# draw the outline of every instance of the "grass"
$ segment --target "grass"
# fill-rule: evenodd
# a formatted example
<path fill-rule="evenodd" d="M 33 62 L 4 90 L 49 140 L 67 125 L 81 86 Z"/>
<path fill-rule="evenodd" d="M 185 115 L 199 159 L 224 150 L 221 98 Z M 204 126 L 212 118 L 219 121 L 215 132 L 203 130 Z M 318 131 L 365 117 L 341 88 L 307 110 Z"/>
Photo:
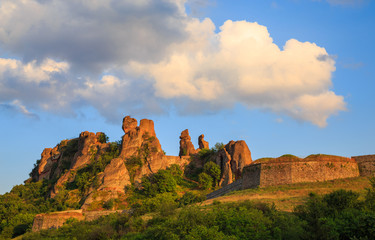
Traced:
<path fill-rule="evenodd" d="M 248 189 L 240 191 L 235 191 L 218 198 L 208 200 L 203 203 L 205 205 L 211 204 L 215 201 L 226 202 L 231 202 L 247 200 L 258 201 L 268 203 L 274 203 L 279 210 L 289 212 L 293 211 L 294 207 L 303 203 L 307 200 L 308 194 L 312 192 L 319 194 L 326 194 L 339 189 L 351 190 L 360 193 L 362 198 L 367 190 L 365 189 L 370 187 L 370 183 L 368 177 L 355 177 L 357 178 L 338 179 L 324 182 L 302 183 L 275 186 L 253 189 Z"/>

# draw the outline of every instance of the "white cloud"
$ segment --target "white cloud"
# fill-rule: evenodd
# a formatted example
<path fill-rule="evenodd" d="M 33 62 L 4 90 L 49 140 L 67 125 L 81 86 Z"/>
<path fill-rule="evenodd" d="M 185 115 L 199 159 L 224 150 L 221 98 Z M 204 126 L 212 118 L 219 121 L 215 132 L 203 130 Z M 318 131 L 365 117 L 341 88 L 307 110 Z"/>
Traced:
<path fill-rule="evenodd" d="M 14 0 L 5 0 L 0 3 L 0 46 L 24 60 L 0 58 L 0 104 L 18 101 L 25 114 L 31 109 L 40 109 L 57 113 L 72 114 L 80 106 L 93 106 L 105 117 L 112 120 L 122 116 L 124 112 L 148 114 L 162 113 L 172 105 L 185 114 L 215 111 L 240 103 L 250 108 L 258 108 L 286 115 L 324 127 L 328 117 L 345 109 L 344 99 L 332 92 L 332 73 L 335 69 L 335 62 L 325 49 L 314 44 L 290 39 L 281 50 L 274 42 L 266 27 L 255 23 L 227 20 L 217 33 L 216 27 L 210 19 L 199 20 L 186 15 L 184 7 L 185 0 L 143 1 L 85 0 L 74 1 Z"/>
<path fill-rule="evenodd" d="M 207 18 L 197 30 L 193 27 L 188 27 L 191 38 L 175 48 L 174 54 L 167 60 L 159 63 L 147 64 L 133 62 L 131 65 L 135 72 L 143 75 L 147 72 L 147 77 L 153 81 L 156 95 L 165 99 L 186 98 L 196 101 L 200 101 L 226 107 L 239 102 L 251 108 L 261 108 L 276 112 L 280 112 L 301 120 L 308 121 L 321 127 L 326 126 L 326 119 L 331 115 L 345 109 L 343 97 L 336 95 L 329 90 L 332 84 L 331 79 L 331 74 L 335 69 L 335 61 L 327 53 L 325 49 L 308 42 L 303 43 L 293 39 L 289 40 L 282 50 L 275 44 L 269 34 L 267 28 L 256 23 L 250 23 L 245 21 L 233 22 L 229 20 L 221 27 L 219 33 L 215 34 L 211 23 Z M 206 45 L 192 46 L 197 33 L 202 31 L 203 26 L 208 34 L 198 42 Z M 201 104 L 202 108 L 206 108 L 207 104 Z"/>

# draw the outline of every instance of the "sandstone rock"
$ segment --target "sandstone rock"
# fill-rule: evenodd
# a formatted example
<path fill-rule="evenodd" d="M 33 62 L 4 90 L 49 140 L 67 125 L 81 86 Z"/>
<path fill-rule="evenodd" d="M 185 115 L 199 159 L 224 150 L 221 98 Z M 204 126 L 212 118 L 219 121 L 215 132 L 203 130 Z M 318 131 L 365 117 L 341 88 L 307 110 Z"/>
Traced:
<path fill-rule="evenodd" d="M 72 159 L 66 158 L 64 156 L 64 152 L 62 152 L 61 160 L 58 165 L 59 166 L 56 173 L 63 174 L 58 180 L 54 186 L 50 194 L 52 198 L 56 196 L 60 189 L 64 186 L 66 182 L 70 182 L 74 180 L 76 172 L 76 170 L 80 169 L 97 160 L 97 158 L 107 150 L 109 146 L 109 143 L 102 143 L 99 141 L 100 137 L 103 133 L 99 132 L 95 134 L 91 132 L 86 131 L 81 133 L 78 139 L 78 145 L 76 153 L 73 155 Z M 70 167 L 67 172 L 63 173 L 60 171 L 62 163 L 62 161 L 71 161 Z M 73 141 L 72 139 L 68 141 Z"/>
<path fill-rule="evenodd" d="M 209 144 L 208 142 L 204 140 L 204 135 L 202 135 L 204 134 L 200 135 L 198 139 L 199 149 L 209 149 Z"/>
<path fill-rule="evenodd" d="M 140 121 L 140 125 L 139 128 L 142 133 L 142 135 L 149 135 L 151 137 L 156 137 L 156 134 L 154 128 L 154 122 L 151 120 L 147 119 L 143 119 Z"/>
<path fill-rule="evenodd" d="M 196 151 L 193 144 L 192 144 L 190 135 L 189 134 L 188 129 L 187 129 L 183 131 L 182 130 L 180 137 L 180 147 L 179 156 L 189 156 L 196 153 Z"/>
<path fill-rule="evenodd" d="M 241 178 L 243 169 L 245 166 L 251 164 L 252 160 L 250 151 L 245 141 L 231 141 L 220 150 L 219 150 L 215 158 L 215 162 L 221 167 L 222 176 L 219 182 L 219 186 L 225 186 L 240 178 Z"/>
<path fill-rule="evenodd" d="M 125 159 L 138 154 L 139 149 L 146 143 L 152 148 L 152 153 L 161 153 L 163 152 L 159 141 L 156 137 L 154 127 L 154 123 L 152 120 L 144 119 L 140 120 L 140 125 L 141 126 L 137 127 L 137 120 L 128 116 L 123 119 L 123 129 L 125 133 L 123 137 L 120 158 Z"/>
<path fill-rule="evenodd" d="M 126 135 L 129 131 L 136 129 L 134 128 L 136 128 L 138 124 L 136 119 L 129 117 L 131 116 L 126 116 L 123 120 L 122 128 Z"/>
<path fill-rule="evenodd" d="M 225 148 L 230 155 L 232 159 L 231 160 L 231 168 L 236 180 L 240 178 L 242 175 L 242 171 L 244 167 L 252 163 L 251 153 L 245 141 L 241 140 L 240 141 L 233 142 L 235 141 L 230 141 L 226 146 L 225 144 Z"/>
<path fill-rule="evenodd" d="M 95 134 L 95 133 L 90 132 L 86 131 L 80 134 L 78 141 L 78 150 L 76 154 L 74 156 L 71 167 L 74 170 L 78 169 L 85 165 L 89 164 L 92 160 L 94 160 L 95 156 L 99 151 L 103 151 L 104 148 L 108 147 L 108 144 L 103 143 L 99 142 L 99 136 L 104 133 L 99 132 Z"/>
<path fill-rule="evenodd" d="M 123 160 L 119 158 L 116 158 L 111 160 L 110 164 L 106 167 L 104 171 L 103 182 L 99 189 L 100 190 L 109 190 L 117 192 L 122 192 L 123 194 L 125 186 L 130 185 L 130 179 L 128 171 L 125 165 Z"/>
<path fill-rule="evenodd" d="M 233 182 L 233 176 L 231 166 L 231 162 L 232 158 L 225 148 L 219 150 L 216 156 L 215 161 L 218 166 L 220 166 L 221 172 L 221 178 L 219 181 L 219 186 L 225 186 Z"/>
<path fill-rule="evenodd" d="M 41 155 L 41 159 L 39 164 L 38 167 L 37 175 L 32 177 L 35 181 L 40 181 L 44 179 L 50 179 L 51 172 L 54 164 L 55 163 L 57 162 L 60 156 L 60 152 L 58 150 L 58 146 L 57 146 L 52 149 L 53 148 L 48 148 L 44 149 Z"/>

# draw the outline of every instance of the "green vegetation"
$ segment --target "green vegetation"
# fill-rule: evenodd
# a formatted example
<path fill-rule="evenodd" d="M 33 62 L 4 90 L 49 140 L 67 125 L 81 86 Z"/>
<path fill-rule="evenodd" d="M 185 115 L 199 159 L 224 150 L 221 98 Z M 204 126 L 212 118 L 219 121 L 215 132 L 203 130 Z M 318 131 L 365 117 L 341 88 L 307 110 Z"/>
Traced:
<path fill-rule="evenodd" d="M 45 181 L 27 183 L 23 185 L 16 185 L 10 192 L 0 196 L 0 239 L 4 239 L 15 237 L 22 234 L 31 229 L 34 216 L 39 213 L 57 211 L 61 211 L 66 209 L 76 207 L 71 205 L 62 198 L 58 198 L 52 199 L 48 197 L 48 180 L 43 180 Z"/>
<path fill-rule="evenodd" d="M 205 190 L 211 189 L 213 184 L 213 180 L 211 176 L 206 173 L 202 172 L 203 173 L 200 173 L 198 177 L 201 188 Z"/>
<path fill-rule="evenodd" d="M 185 175 L 192 180 L 197 181 L 201 184 L 201 188 L 206 189 L 211 189 L 211 187 L 215 187 L 220 179 L 221 174 L 221 170 L 219 166 L 215 163 L 215 157 L 220 150 L 224 148 L 224 143 L 216 143 L 214 147 L 210 149 L 202 149 L 193 157 L 198 158 L 203 165 L 203 168 L 196 166 L 193 161 L 186 167 L 185 171 Z"/>
<path fill-rule="evenodd" d="M 143 214 L 157 211 L 168 212 L 172 211 L 178 207 L 205 200 L 205 192 L 196 194 L 194 192 L 197 185 L 183 178 L 183 172 L 178 165 L 172 165 L 164 170 L 159 170 L 157 173 L 142 177 L 142 181 L 139 188 L 133 185 L 127 189 L 127 195 L 129 196 L 127 200 L 136 215 L 141 215 Z"/>
<path fill-rule="evenodd" d="M 211 189 L 212 187 L 216 187 L 220 179 L 221 173 L 220 167 L 215 163 L 213 162 L 208 162 L 204 165 L 203 169 L 203 173 L 202 171 L 198 176 L 198 180 L 201 186 L 201 188 L 207 190 L 207 189 Z"/>
<path fill-rule="evenodd" d="M 109 139 L 109 138 L 105 133 L 101 133 L 98 137 L 98 141 L 101 143 L 107 143 Z"/>
<path fill-rule="evenodd" d="M 94 187 L 94 188 L 98 187 L 98 173 L 103 172 L 105 168 L 110 162 L 114 158 L 118 157 L 119 153 L 119 147 L 117 143 L 113 142 L 114 143 L 110 143 L 109 147 L 106 152 L 100 155 L 97 155 L 97 149 L 90 149 L 92 159 L 90 164 L 78 170 L 75 177 L 74 181 L 66 183 L 66 189 L 71 190 L 78 189 L 81 196 L 85 196 L 90 187 Z"/>
<path fill-rule="evenodd" d="M 143 215 L 140 211 L 135 211 L 131 214 L 116 214 L 104 217 L 92 222 L 82 222 L 70 221 L 59 229 L 44 230 L 38 233 L 28 233 L 22 237 L 27 240 L 40 239 L 180 239 L 323 239 L 372 239 L 375 235 L 375 212 L 373 208 L 374 204 L 375 180 L 371 180 L 371 188 L 367 189 L 363 200 L 356 191 L 338 190 L 324 195 L 310 194 L 305 203 L 295 208 L 293 213 L 283 212 L 276 209 L 275 205 L 258 202 L 247 201 L 224 203 L 217 201 L 210 205 L 203 206 L 195 205 L 187 205 L 194 196 L 186 194 L 181 199 L 181 204 L 179 210 L 177 203 L 172 200 L 173 193 L 167 192 L 158 195 L 154 201 L 156 213 Z"/>

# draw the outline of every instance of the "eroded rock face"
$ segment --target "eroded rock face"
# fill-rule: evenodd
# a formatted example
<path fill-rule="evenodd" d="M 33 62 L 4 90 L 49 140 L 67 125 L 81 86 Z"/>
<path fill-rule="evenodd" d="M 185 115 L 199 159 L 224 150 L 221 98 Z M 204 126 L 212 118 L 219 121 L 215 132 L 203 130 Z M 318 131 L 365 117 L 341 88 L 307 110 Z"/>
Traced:
<path fill-rule="evenodd" d="M 187 129 L 183 131 L 182 130 L 180 137 L 180 147 L 179 156 L 189 156 L 196 153 L 196 151 L 193 144 L 192 144 L 190 135 L 189 134 L 188 129 Z"/>
<path fill-rule="evenodd" d="M 142 119 L 139 126 L 137 126 L 137 120 L 128 116 L 123 119 L 123 129 L 125 133 L 122 139 L 122 144 L 120 155 L 118 158 L 113 159 L 109 165 L 105 168 L 104 173 L 103 182 L 98 191 L 105 191 L 110 192 L 112 196 L 118 193 L 125 193 L 125 186 L 130 185 L 131 181 L 140 182 L 141 177 L 144 175 L 156 172 L 160 169 L 167 166 L 160 164 L 164 154 L 159 141 L 156 136 L 154 128 L 154 123 L 152 120 Z M 142 166 L 129 173 L 125 163 L 133 158 L 136 158 L 142 160 Z"/>
<path fill-rule="evenodd" d="M 242 175 L 242 171 L 245 166 L 251 164 L 252 160 L 251 155 L 251 153 L 245 141 L 241 140 L 240 141 L 233 142 L 235 141 L 230 141 L 226 146 L 225 144 L 225 148 L 231 157 L 231 168 L 236 180 L 240 178 Z"/>
<path fill-rule="evenodd" d="M 39 164 L 37 173 L 33 178 L 34 180 L 39 181 L 45 179 L 49 180 L 54 163 L 58 163 L 57 162 L 60 156 L 60 152 L 59 151 L 58 146 L 57 146 L 53 148 L 48 148 L 44 149 L 41 155 L 41 159 Z"/>
<path fill-rule="evenodd" d="M 126 116 L 123 120 L 122 128 L 126 135 L 129 131 L 130 131 L 136 128 L 138 124 L 136 119 L 129 117 L 131 116 Z"/>
<path fill-rule="evenodd" d="M 110 163 L 104 170 L 103 183 L 100 187 L 99 190 L 109 190 L 117 192 L 124 192 L 124 187 L 128 185 L 130 185 L 130 179 L 129 174 L 124 162 L 121 158 L 114 158 Z"/>
<path fill-rule="evenodd" d="M 199 136 L 198 139 L 199 149 L 209 149 L 209 144 L 208 142 L 204 140 L 204 136 L 203 134 Z"/>
<path fill-rule="evenodd" d="M 152 120 L 144 119 L 140 120 L 140 125 L 141 126 L 137 127 L 137 120 L 126 116 L 123 120 L 123 128 L 125 135 L 123 136 L 121 153 L 120 154 L 120 158 L 125 159 L 138 154 L 140 148 L 147 143 L 150 148 L 152 148 L 152 154 L 159 153 L 163 152 L 159 141 L 156 137 L 154 127 L 154 123 Z"/>
<path fill-rule="evenodd" d="M 233 182 L 233 176 L 231 166 L 231 162 L 232 158 L 226 150 L 225 148 L 219 150 L 215 158 L 215 161 L 218 166 L 220 166 L 221 172 L 221 178 L 219 182 L 219 186 L 225 186 Z"/>
<path fill-rule="evenodd" d="M 215 162 L 221 167 L 222 176 L 219 182 L 219 186 L 225 186 L 242 177 L 242 172 L 244 167 L 252 162 L 251 153 L 245 141 L 231 141 L 227 144 L 223 148 L 219 150 L 215 158 Z"/>
<path fill-rule="evenodd" d="M 80 169 L 97 160 L 99 156 L 103 154 L 108 148 L 110 144 L 99 141 L 103 133 L 99 132 L 95 134 L 91 132 L 86 131 L 81 133 L 77 141 L 78 141 L 77 151 L 75 153 L 72 158 L 65 158 L 63 152 L 58 166 L 59 166 L 55 174 L 62 174 L 58 179 L 51 192 L 51 197 L 55 197 L 56 195 L 66 182 L 74 181 L 76 170 Z M 63 161 L 70 161 L 70 166 L 66 170 L 66 172 L 62 172 L 62 165 L 67 164 Z"/>
<path fill-rule="evenodd" d="M 78 150 L 76 154 L 75 154 L 72 162 L 71 169 L 74 170 L 78 169 L 85 165 L 89 164 L 95 157 L 99 152 L 103 152 L 104 149 L 108 147 L 108 144 L 99 142 L 100 137 L 103 133 L 99 132 L 95 134 L 95 133 L 90 132 L 86 131 L 80 134 L 78 141 Z"/>

